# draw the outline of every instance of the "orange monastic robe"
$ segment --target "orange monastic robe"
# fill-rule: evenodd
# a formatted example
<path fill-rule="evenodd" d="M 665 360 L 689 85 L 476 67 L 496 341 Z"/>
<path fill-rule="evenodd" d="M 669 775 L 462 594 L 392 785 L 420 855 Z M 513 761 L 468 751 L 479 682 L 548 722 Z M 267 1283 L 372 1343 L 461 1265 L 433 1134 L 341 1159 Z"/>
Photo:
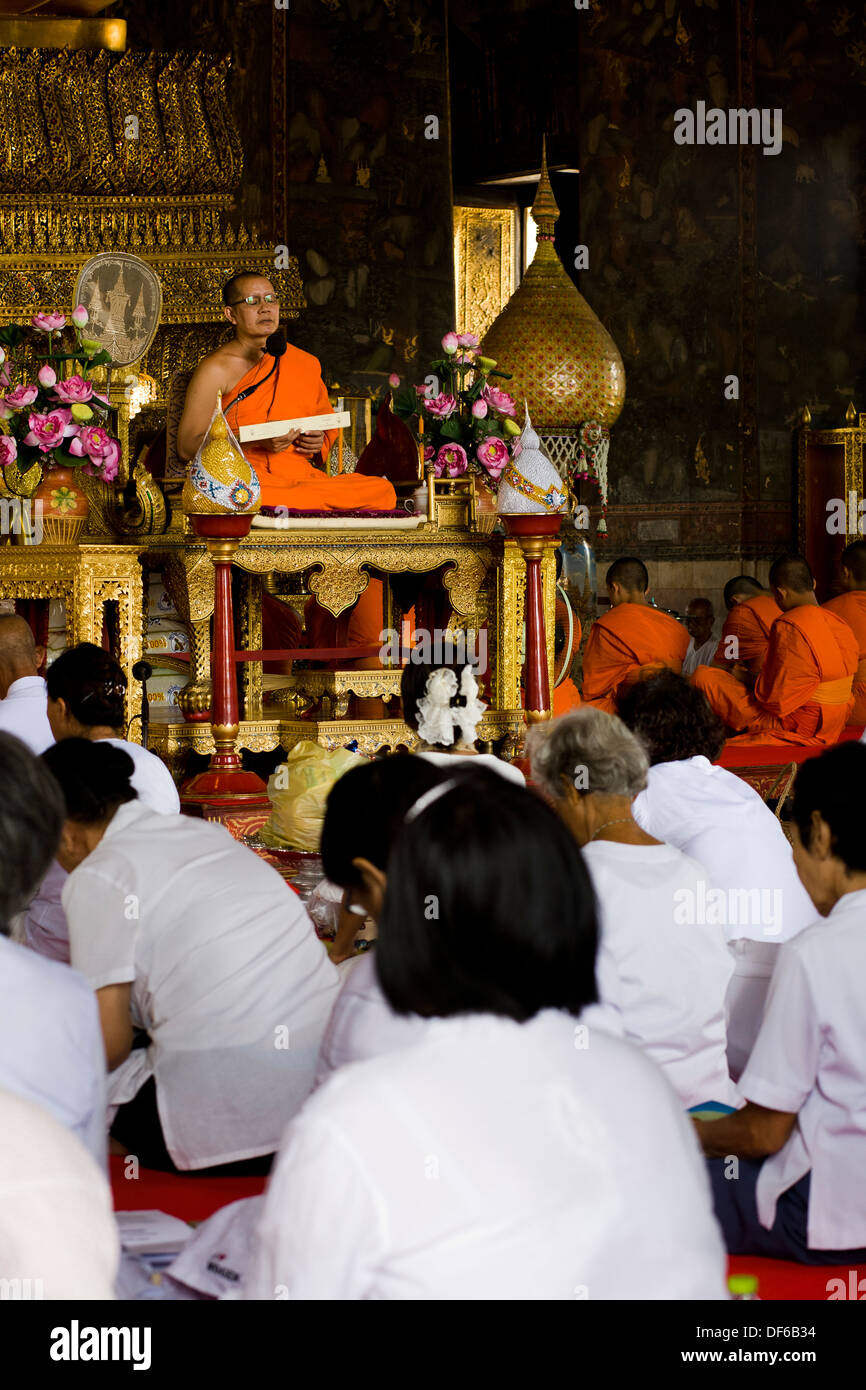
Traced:
<path fill-rule="evenodd" d="M 646 604 L 626 602 L 613 607 L 593 624 L 586 646 L 583 663 L 583 701 L 611 713 L 616 713 L 618 695 L 631 683 L 668 668 L 680 673 L 689 642 L 689 633 L 676 619 Z"/>
<path fill-rule="evenodd" d="M 269 452 L 267 440 L 242 445 L 244 454 L 259 476 L 262 506 L 315 511 L 348 511 L 359 508 L 389 510 L 396 506 L 396 491 L 387 479 L 350 473 L 329 477 L 293 447 L 281 452 Z M 240 380 L 223 401 L 224 412 L 232 429 L 237 431 L 240 426 L 332 413 L 333 409 L 321 376 L 319 360 L 290 344 L 278 363 L 276 372 L 245 400 L 238 402 L 237 397 L 250 386 L 264 378 L 273 366 L 273 358 L 268 354 Z M 326 460 L 337 431 L 326 432 L 321 456 Z"/>
<path fill-rule="evenodd" d="M 727 615 L 713 660 L 715 666 L 731 669 L 736 664 L 743 664 L 754 679 L 759 674 L 765 658 L 772 624 L 782 611 L 772 594 L 760 594 L 748 600 L 735 604 Z M 736 638 L 735 655 L 731 654 L 732 648 L 731 638 Z"/>
<path fill-rule="evenodd" d="M 851 590 L 829 600 L 822 606 L 849 624 L 857 641 L 859 649 L 859 662 L 853 685 L 854 706 L 848 717 L 851 724 L 866 724 L 866 590 Z"/>
<path fill-rule="evenodd" d="M 819 605 L 806 604 L 782 613 L 772 626 L 766 658 L 752 697 L 733 675 L 699 666 L 692 683 L 703 689 L 714 709 L 731 728 L 746 730 L 731 743 L 820 745 L 836 743 L 843 730 L 853 703 L 852 685 L 858 662 L 858 644 L 848 624 Z"/>

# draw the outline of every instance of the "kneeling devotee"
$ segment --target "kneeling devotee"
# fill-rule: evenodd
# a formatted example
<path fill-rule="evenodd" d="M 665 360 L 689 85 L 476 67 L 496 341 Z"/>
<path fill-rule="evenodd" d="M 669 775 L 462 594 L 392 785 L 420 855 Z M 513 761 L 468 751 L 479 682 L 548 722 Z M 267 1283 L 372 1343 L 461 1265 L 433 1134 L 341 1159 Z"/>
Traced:
<path fill-rule="evenodd" d="M 844 549 L 841 559 L 841 575 L 844 592 L 824 603 L 823 608 L 848 623 L 854 633 L 859 649 L 859 661 L 853 684 L 854 705 L 848 717 L 850 724 L 866 724 L 866 540 L 851 543 Z"/>
<path fill-rule="evenodd" d="M 700 1155 L 678 1100 L 659 1070 L 638 1049 L 583 1024 L 582 1010 L 597 999 L 594 972 L 597 932 L 593 890 L 578 847 L 562 821 L 538 797 L 488 771 L 474 770 L 446 780 L 411 809 L 388 861 L 388 879 L 376 948 L 378 980 L 393 1011 L 430 1020 L 414 1042 L 337 1071 L 308 1101 L 287 1132 L 267 1190 L 243 1296 L 253 1299 L 346 1300 L 725 1298 L 724 1258 Z"/>
<path fill-rule="evenodd" d="M 272 282 L 257 273 L 240 273 L 227 282 L 223 291 L 224 316 L 234 328 L 234 337 L 204 358 L 191 377 L 177 436 L 178 454 L 191 460 L 204 439 L 221 392 L 222 407 L 231 428 L 236 432 L 242 426 L 334 413 L 317 358 L 290 344 L 278 358 L 267 352 L 266 341 L 279 327 L 279 302 Z M 390 510 L 396 506 L 395 489 L 386 478 L 348 473 L 327 477 L 312 460 L 326 461 L 337 431 L 292 430 L 279 437 L 240 444 L 260 481 L 262 507 L 307 511 L 343 512 L 358 509 Z M 381 643 L 383 590 L 381 580 L 372 578 L 350 614 L 337 621 L 314 601 L 307 608 L 307 629 L 313 647 L 374 645 Z M 297 646 L 299 635 L 288 617 L 282 617 L 277 645 Z M 277 623 L 279 607 L 265 605 L 265 619 Z M 362 666 L 381 666 L 381 662 L 371 657 L 358 663 Z"/>
<path fill-rule="evenodd" d="M 45 659 L 45 649 L 36 645 L 31 628 L 23 618 L 13 615 L 0 616 L 0 723 L 0 729 L 19 738 L 38 756 L 55 741 L 46 712 L 47 700 L 46 682 L 38 673 Z"/>
<path fill-rule="evenodd" d="M 624 557 L 614 562 L 607 571 L 606 584 L 611 605 L 610 610 L 595 621 L 590 632 L 583 659 L 583 701 L 609 713 L 616 713 L 618 699 L 630 684 L 667 667 L 679 673 L 689 645 L 689 635 L 686 628 L 669 615 L 653 607 L 648 601 L 649 579 L 647 569 L 639 559 Z"/>
<path fill-rule="evenodd" d="M 758 581 L 751 576 L 741 575 L 727 582 L 724 588 L 724 602 L 728 611 L 719 641 L 711 662 L 695 664 L 705 664 L 734 673 L 751 688 L 760 672 L 766 656 L 771 626 L 782 611 L 772 593 L 764 590 Z M 684 674 L 694 674 L 684 668 Z"/>
<path fill-rule="evenodd" d="M 855 742 L 831 749 L 801 765 L 793 791 L 794 854 L 799 874 L 814 903 L 817 921 L 782 948 L 772 982 L 763 1025 L 739 1086 L 748 1102 L 740 1111 L 715 1121 L 695 1122 L 709 1163 L 717 1213 L 730 1252 L 796 1260 L 809 1264 L 845 1264 L 866 1262 L 866 1120 L 863 1098 L 866 1093 L 866 816 L 863 788 L 866 778 L 866 749 Z M 733 1157 L 739 1160 L 738 1171 L 730 1171 Z"/>
<path fill-rule="evenodd" d="M 338 987 L 337 973 L 298 898 L 273 869 L 220 826 L 192 818 L 157 815 L 139 802 L 131 785 L 132 759 L 109 744 L 67 739 L 42 755 L 62 789 L 67 812 L 57 856 L 69 875 L 61 896 L 69 925 L 71 960 L 96 990 L 109 1069 L 109 1104 L 119 1106 L 111 1134 L 146 1166 L 167 1170 L 267 1171 L 284 1126 L 311 1090 L 319 1044 Z M 136 1045 L 135 1029 L 144 1030 L 147 1045 Z"/>
<path fill-rule="evenodd" d="M 615 1013 L 627 1038 L 638 1045 L 662 1068 L 685 1109 L 708 1101 L 737 1106 L 740 1098 L 729 1075 L 726 1054 L 725 998 L 734 967 L 721 924 L 708 922 L 697 907 L 708 878 L 704 866 L 644 831 L 631 816 L 632 801 L 646 786 L 649 763 L 645 750 L 619 719 L 586 706 L 530 731 L 528 743 L 534 781 L 543 789 L 576 838 L 591 874 L 599 906 L 601 935 L 596 969 L 601 1006 Z"/>
<path fill-rule="evenodd" d="M 105 1060 L 96 1002 L 87 980 L 67 966 L 44 959 L 24 946 L 6 939 L 10 923 L 49 866 L 58 844 L 64 820 L 63 798 L 57 785 L 42 762 L 17 739 L 0 732 L 0 838 L 5 862 L 0 880 L 0 1086 L 47 1109 L 88 1148 L 102 1168 L 106 1160 L 105 1103 Z M 7 1139 L 0 1126 L 0 1149 Z"/>
<path fill-rule="evenodd" d="M 767 655 L 752 694 L 734 674 L 700 666 L 692 679 L 727 726 L 740 736 L 732 742 L 811 745 L 835 743 L 842 732 L 853 704 L 852 686 L 859 660 L 858 642 L 846 621 L 817 604 L 812 573 L 801 556 L 785 556 L 774 562 L 769 574 L 773 594 L 782 612 L 771 626 Z"/>

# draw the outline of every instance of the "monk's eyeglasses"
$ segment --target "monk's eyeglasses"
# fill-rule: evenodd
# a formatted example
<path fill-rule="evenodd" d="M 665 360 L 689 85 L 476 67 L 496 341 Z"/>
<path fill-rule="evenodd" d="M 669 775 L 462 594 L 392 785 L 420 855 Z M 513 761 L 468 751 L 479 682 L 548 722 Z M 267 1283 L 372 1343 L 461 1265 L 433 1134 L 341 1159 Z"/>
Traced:
<path fill-rule="evenodd" d="M 279 296 L 272 294 L 266 294 L 264 295 L 253 295 L 244 297 L 240 300 L 231 302 L 230 307 L 235 307 L 243 304 L 249 306 L 255 306 L 262 304 L 270 305 L 279 303 Z"/>

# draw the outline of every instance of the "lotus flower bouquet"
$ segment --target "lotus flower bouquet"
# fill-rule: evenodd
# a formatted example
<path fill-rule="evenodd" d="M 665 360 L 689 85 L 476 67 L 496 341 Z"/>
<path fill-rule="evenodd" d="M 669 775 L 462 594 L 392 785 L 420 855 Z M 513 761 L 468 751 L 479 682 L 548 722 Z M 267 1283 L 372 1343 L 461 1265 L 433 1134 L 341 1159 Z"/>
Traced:
<path fill-rule="evenodd" d="M 393 412 L 407 423 L 418 441 L 424 444 L 425 463 L 432 463 L 437 477 L 456 478 L 469 471 L 480 474 L 495 491 L 521 429 L 514 420 L 515 402 L 505 391 L 493 383 L 493 378 L 510 379 L 510 374 L 497 369 L 497 362 L 480 355 L 478 337 L 470 332 L 461 334 L 451 331 L 442 338 L 443 357 L 432 362 L 424 385 L 403 385 L 397 375 L 390 378 Z"/>
<path fill-rule="evenodd" d="M 106 427 L 111 415 L 110 402 L 81 371 L 65 374 L 71 365 L 86 368 L 111 362 L 110 355 L 84 336 L 89 314 L 79 305 L 69 317 L 56 313 L 35 313 L 27 326 L 13 324 L 0 329 L 0 466 L 6 486 L 13 492 L 31 496 L 47 470 L 79 468 L 109 483 L 116 476 L 120 459 L 120 442 Z"/>

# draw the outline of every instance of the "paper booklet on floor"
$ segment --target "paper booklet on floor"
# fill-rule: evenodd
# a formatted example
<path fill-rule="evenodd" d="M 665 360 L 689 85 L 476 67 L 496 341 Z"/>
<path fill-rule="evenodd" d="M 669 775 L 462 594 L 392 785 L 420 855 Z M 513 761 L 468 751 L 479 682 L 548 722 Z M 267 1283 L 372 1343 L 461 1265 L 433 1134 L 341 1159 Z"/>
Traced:
<path fill-rule="evenodd" d="M 316 415 L 278 421 L 266 421 L 259 423 L 241 426 L 237 431 L 240 442 L 245 443 L 264 439 L 281 437 L 293 430 L 308 431 L 326 431 L 350 426 L 352 417 L 349 412 Z"/>
<path fill-rule="evenodd" d="M 141 1255 L 177 1253 L 182 1250 L 193 1233 L 191 1227 L 179 1218 L 158 1210 L 142 1210 L 138 1211 L 123 1211 L 115 1213 L 122 1247 L 128 1252 Z"/>

